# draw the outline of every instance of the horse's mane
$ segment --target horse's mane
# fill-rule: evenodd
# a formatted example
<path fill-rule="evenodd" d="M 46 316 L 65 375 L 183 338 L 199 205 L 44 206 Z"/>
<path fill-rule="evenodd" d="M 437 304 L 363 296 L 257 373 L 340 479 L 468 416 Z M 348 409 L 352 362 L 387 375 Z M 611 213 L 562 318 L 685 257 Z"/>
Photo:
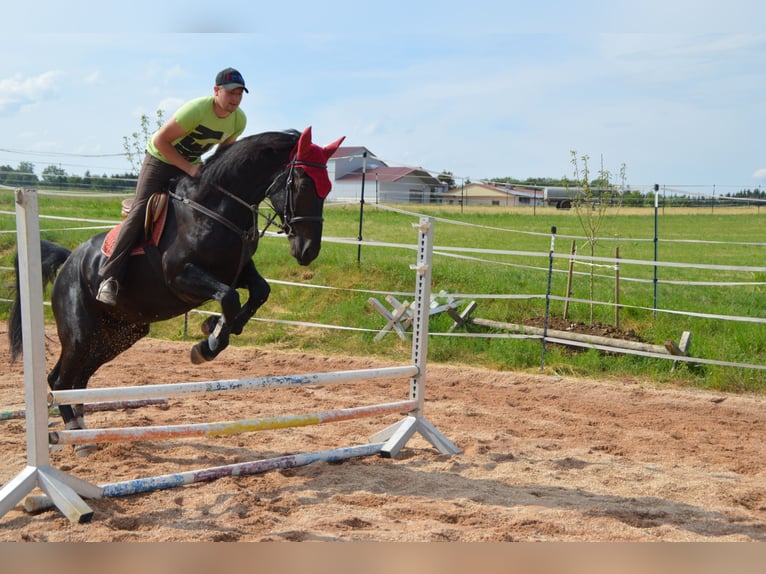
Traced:
<path fill-rule="evenodd" d="M 218 149 L 215 154 L 206 160 L 201 173 L 202 184 L 219 181 L 228 174 L 237 171 L 245 166 L 247 162 L 257 161 L 266 154 L 289 153 L 298 141 L 300 134 L 297 130 L 291 130 L 265 132 L 245 137 L 240 139 L 228 146 Z"/>

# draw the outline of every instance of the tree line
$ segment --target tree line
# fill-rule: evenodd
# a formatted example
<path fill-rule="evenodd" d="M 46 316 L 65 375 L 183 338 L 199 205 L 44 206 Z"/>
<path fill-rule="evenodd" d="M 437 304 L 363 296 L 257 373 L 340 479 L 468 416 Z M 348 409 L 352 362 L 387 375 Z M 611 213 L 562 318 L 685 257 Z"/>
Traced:
<path fill-rule="evenodd" d="M 72 189 L 127 193 L 135 190 L 137 175 L 133 173 L 93 175 L 88 169 L 83 176 L 68 174 L 61 166 L 49 165 L 41 171 L 41 177 L 36 176 L 33 162 L 23 161 L 15 168 L 9 165 L 0 165 L 0 184 L 9 187 L 29 187 L 43 189 Z M 664 203 L 679 207 L 708 205 L 713 201 L 720 205 L 730 204 L 742 205 L 743 200 L 754 200 L 759 203 L 766 202 L 766 190 L 756 189 L 743 189 L 736 192 L 717 195 L 713 198 L 709 195 L 691 195 L 675 194 L 662 198 Z M 570 180 L 544 177 L 521 179 L 504 177 L 487 180 L 487 184 L 494 184 L 536 187 L 571 187 L 575 183 Z M 638 190 L 627 189 L 618 194 L 620 203 L 625 206 L 654 206 L 654 191 L 644 193 Z M 452 173 L 446 170 L 437 177 L 451 188 L 455 188 L 455 181 Z M 593 189 L 598 189 L 604 183 L 596 179 L 591 182 Z"/>
<path fill-rule="evenodd" d="M 0 185 L 16 188 L 21 187 L 29 187 L 43 189 L 74 189 L 113 192 L 131 192 L 135 190 L 137 175 L 129 173 L 109 175 L 93 175 L 88 169 L 83 176 L 68 174 L 61 166 L 49 165 L 43 169 L 39 178 L 34 171 L 34 163 L 21 161 L 16 169 L 9 165 L 0 165 Z"/>

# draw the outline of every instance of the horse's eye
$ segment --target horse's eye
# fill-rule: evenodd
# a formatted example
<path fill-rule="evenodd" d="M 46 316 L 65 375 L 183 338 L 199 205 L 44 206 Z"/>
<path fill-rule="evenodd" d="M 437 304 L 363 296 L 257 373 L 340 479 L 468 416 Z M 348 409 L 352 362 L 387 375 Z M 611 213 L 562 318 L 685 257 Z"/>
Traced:
<path fill-rule="evenodd" d="M 299 190 L 300 191 L 302 192 L 307 191 L 305 192 L 311 191 L 313 183 L 309 178 L 304 178 L 300 181 Z"/>

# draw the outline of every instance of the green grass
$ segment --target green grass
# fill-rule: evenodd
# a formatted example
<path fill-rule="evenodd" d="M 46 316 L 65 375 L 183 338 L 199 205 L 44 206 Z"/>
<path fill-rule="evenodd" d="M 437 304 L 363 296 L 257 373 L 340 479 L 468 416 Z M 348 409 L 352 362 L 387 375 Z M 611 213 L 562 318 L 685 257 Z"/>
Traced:
<path fill-rule="evenodd" d="M 273 283 L 271 298 L 258 317 L 346 326 L 370 330 L 365 332 L 295 327 L 267 322 L 253 322 L 233 344 L 295 349 L 318 354 L 363 354 L 389 358 L 398 362 L 409 359 L 410 346 L 391 333 L 378 342 L 372 340 L 385 321 L 366 303 L 371 294 L 353 290 L 413 291 L 415 250 L 364 245 L 357 264 L 357 246 L 325 241 L 319 258 L 308 267 L 300 267 L 290 258 L 284 237 L 263 239 L 254 260 L 265 278 L 334 287 L 339 289 L 300 289 Z M 435 250 L 451 246 L 537 253 L 541 256 L 461 253 L 464 258 L 434 255 L 432 293 L 505 294 L 545 295 L 551 226 L 557 226 L 556 254 L 569 254 L 573 236 L 584 236 L 577 214 L 549 209 L 468 208 L 409 205 L 401 208 L 475 226 L 457 225 L 436 219 Z M 621 310 L 620 328 L 631 329 L 646 342 L 661 345 L 667 339 L 678 341 L 683 330 L 692 332 L 692 355 L 708 359 L 753 364 L 766 364 L 766 341 L 763 324 L 727 321 L 650 311 L 654 304 L 653 266 L 620 264 L 620 302 L 628 307 Z M 763 267 L 764 245 L 744 245 L 763 235 L 763 215 L 751 209 L 702 211 L 665 210 L 658 218 L 660 262 Z M 623 380 L 636 380 L 739 392 L 766 393 L 766 376 L 762 370 L 718 366 L 680 364 L 671 372 L 671 361 L 628 355 L 612 355 L 548 345 L 545 360 L 546 372 Z M 720 286 L 670 284 L 666 282 L 763 282 L 765 273 L 658 267 L 657 306 L 662 309 L 721 315 L 764 317 L 764 285 Z M 430 336 L 428 360 L 485 366 L 496 369 L 540 372 L 541 346 L 538 340 Z M 617 247 L 623 260 L 653 261 L 654 210 L 649 208 L 609 214 L 600 232 L 594 255 L 613 258 Z M 379 209 L 369 203 L 364 211 L 364 240 L 415 245 L 417 217 Z M 116 220 L 119 216 L 121 198 L 68 198 L 40 195 L 40 212 L 44 215 Z M 524 299 L 480 299 L 474 316 L 517 323 L 545 314 L 544 298 Z M 330 205 L 326 210 L 325 237 L 357 238 L 359 228 L 359 206 Z M 56 231 L 74 223 L 41 218 L 43 237 L 73 248 L 95 231 Z M 594 267 L 594 300 L 614 302 L 614 270 L 607 267 Z M 568 260 L 555 258 L 550 293 L 563 296 L 566 288 Z M 182 317 L 152 326 L 152 336 L 175 339 L 184 337 Z M 589 299 L 589 267 L 576 265 L 572 291 L 575 298 Z M 15 249 L 15 236 L 0 232 L 0 265 L 9 266 Z M 571 303 L 567 320 L 590 323 L 591 305 Z M 594 305 L 594 322 L 614 324 L 614 311 L 611 306 Z M 447 315 L 436 315 L 431 322 L 431 332 L 446 332 L 453 322 Z M 12 192 L 0 191 L 0 210 L 14 211 Z M 0 215 L 0 231 L 15 228 L 13 216 Z M 190 315 L 190 337 L 196 339 L 201 316 Z M 13 277 L 4 271 L 0 297 L 6 297 Z M 551 301 L 551 316 L 563 316 L 563 301 Z M 580 254 L 589 253 L 582 239 L 574 241 Z M 0 304 L 0 320 L 7 316 L 8 304 Z M 472 334 L 487 330 L 470 326 Z M 215 303 L 204 307 L 216 312 Z"/>

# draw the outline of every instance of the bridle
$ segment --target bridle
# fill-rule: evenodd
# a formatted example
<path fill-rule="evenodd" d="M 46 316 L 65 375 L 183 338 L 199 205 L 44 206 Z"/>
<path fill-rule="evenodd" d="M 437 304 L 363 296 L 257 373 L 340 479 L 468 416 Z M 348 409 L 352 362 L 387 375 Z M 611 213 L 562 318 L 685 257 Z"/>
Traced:
<path fill-rule="evenodd" d="M 250 204 L 216 183 L 214 187 L 220 192 L 241 205 L 251 212 L 253 219 L 252 225 L 249 229 L 245 230 L 216 212 L 189 198 L 180 196 L 174 192 L 170 192 L 169 196 L 173 199 L 181 202 L 227 227 L 240 237 L 245 244 L 255 243 L 259 237 L 263 237 L 269 227 L 273 225 L 289 237 L 294 236 L 293 225 L 298 222 L 322 223 L 325 219 L 320 215 L 316 216 L 308 215 L 295 215 L 294 180 L 294 168 L 305 166 L 326 169 L 328 165 L 294 159 L 290 161 L 282 191 L 285 195 L 284 208 L 282 212 L 282 222 L 277 222 L 278 211 L 274 205 L 273 196 L 279 193 L 274 191 L 282 177 L 275 178 L 264 195 L 264 200 L 268 201 L 272 210 L 272 214 L 267 216 L 260 212 L 259 204 Z M 259 234 L 257 225 L 259 216 L 265 219 L 266 223 Z"/>
<path fill-rule="evenodd" d="M 260 234 L 261 238 L 272 224 L 282 232 L 290 236 L 294 234 L 293 229 L 293 225 L 300 222 L 321 223 L 325 220 L 322 215 L 295 215 L 295 199 L 294 172 L 296 167 L 310 167 L 323 169 L 327 169 L 327 165 L 318 163 L 295 159 L 291 160 L 287 169 L 287 174 L 282 192 L 285 194 L 284 207 L 282 211 L 281 223 L 276 221 L 278 210 L 275 208 L 273 198 L 275 185 L 279 182 L 280 178 L 276 178 L 266 192 L 265 197 L 270 203 L 273 213 L 269 216 L 261 214 L 266 220 L 266 224 Z"/>

